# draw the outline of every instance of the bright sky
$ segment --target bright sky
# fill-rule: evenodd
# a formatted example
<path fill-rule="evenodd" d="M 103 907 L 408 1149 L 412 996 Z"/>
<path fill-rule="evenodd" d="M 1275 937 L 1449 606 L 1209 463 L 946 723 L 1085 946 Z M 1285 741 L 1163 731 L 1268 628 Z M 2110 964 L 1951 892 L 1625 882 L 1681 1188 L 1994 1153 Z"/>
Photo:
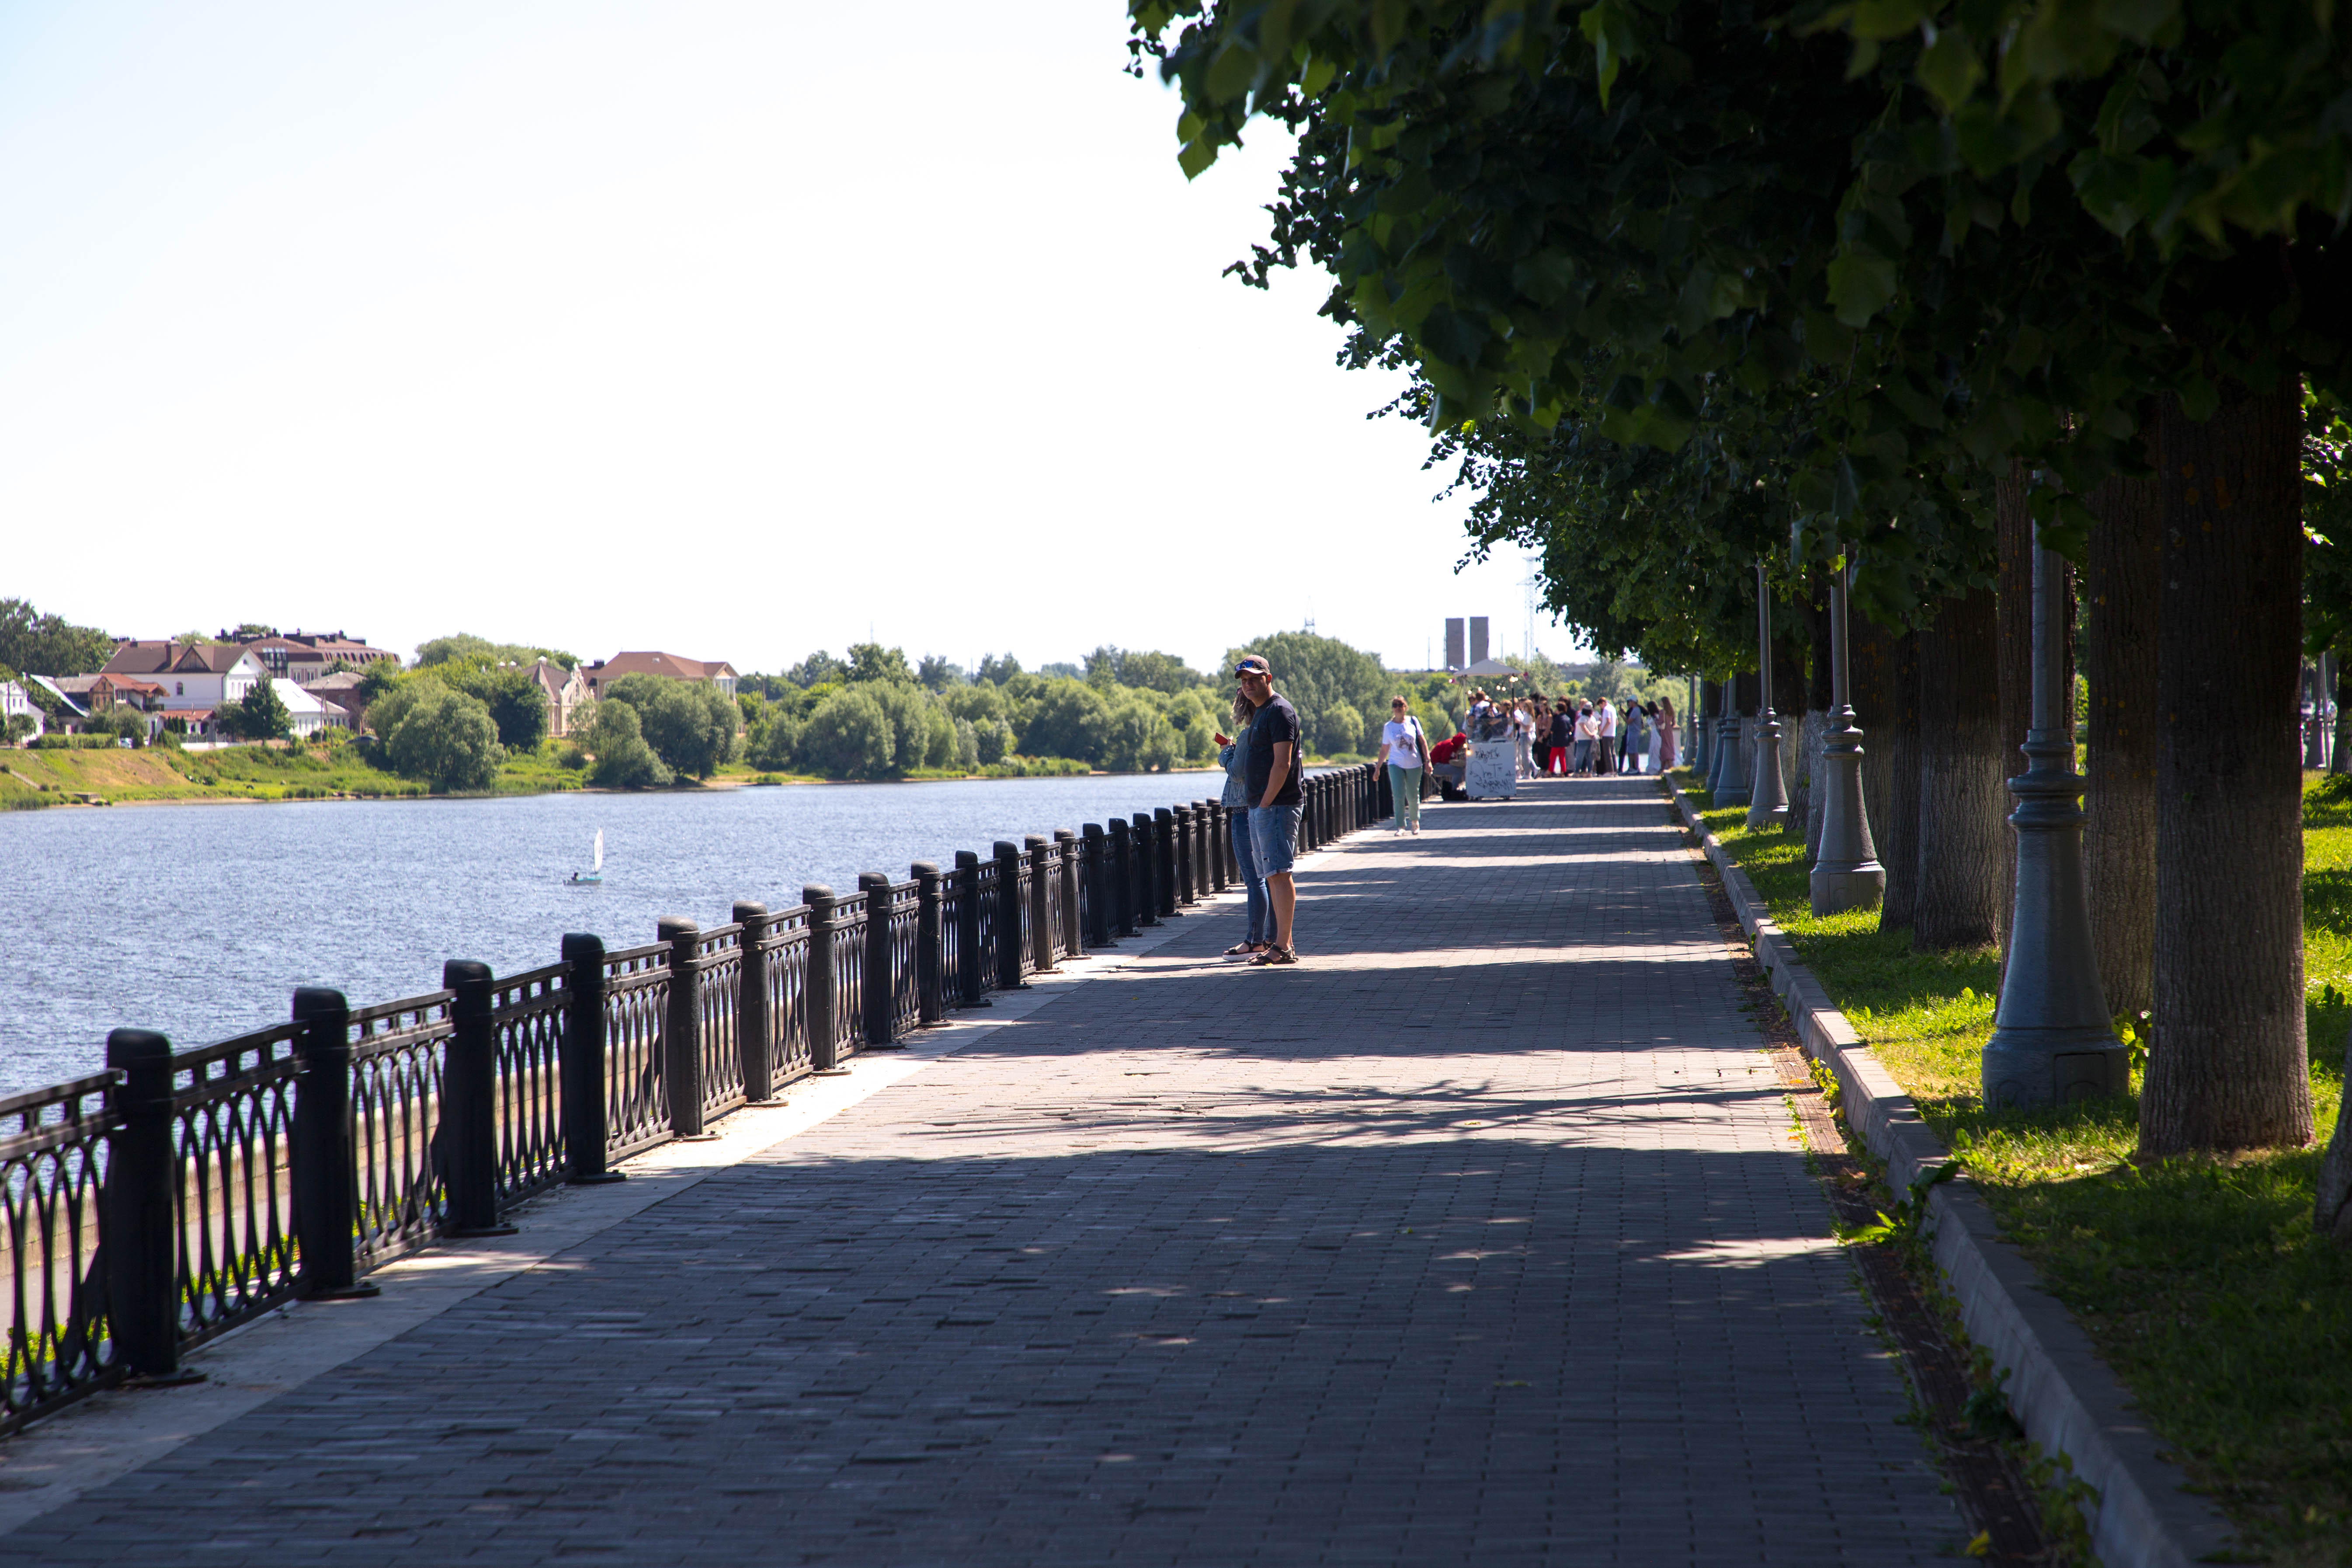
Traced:
<path fill-rule="evenodd" d="M 247 621 L 349 632 L 401 650 L 453 629 L 599 656 L 650 647 L 766 670 L 866 637 L 961 660 L 1007 648 L 1032 667 L 1108 642 L 1210 661 L 1246 637 L 1304 624 L 1418 667 L 1451 614 L 1492 616 L 1499 649 L 1524 642 L 1524 567 L 1516 556 L 1457 574 L 1464 502 L 1439 502 L 1416 426 L 1366 418 L 1393 383 L 1337 369 L 1318 272 L 1260 294 L 1219 276 L 1263 232 L 1285 140 L 1274 129 L 1191 185 L 1176 169 L 1172 96 L 1128 76 L 1118 0 L 843 6 L 800 0 L 352 4 L 257 0 L 11 0 L 0 12 L 0 499 L 8 547 L 0 591 L 119 634 L 152 637 Z"/>

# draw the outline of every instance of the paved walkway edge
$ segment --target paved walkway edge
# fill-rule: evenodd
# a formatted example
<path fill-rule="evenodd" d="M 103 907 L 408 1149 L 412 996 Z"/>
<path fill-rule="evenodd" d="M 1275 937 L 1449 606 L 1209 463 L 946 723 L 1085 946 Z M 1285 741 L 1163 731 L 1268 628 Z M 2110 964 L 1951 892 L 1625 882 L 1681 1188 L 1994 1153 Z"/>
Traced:
<path fill-rule="evenodd" d="M 2135 1411 L 2126 1390 L 2061 1303 L 2042 1289 L 2030 1262 L 1999 1236 L 1991 1212 L 1963 1180 L 1928 1189 L 1933 1256 L 1971 1337 L 2009 1376 L 2003 1392 L 2027 1436 L 2047 1453 L 2063 1455 L 2097 1496 L 2085 1509 L 2095 1554 L 2110 1568 L 2186 1568 L 2198 1562 L 2225 1560 L 2237 1534 L 2218 1511 L 2193 1492 L 2180 1468 L 2161 1458 L 2157 1436 Z M 1950 1157 L 1905 1094 L 1794 952 L 1749 880 L 1705 825 L 1686 794 L 1668 780 L 1675 805 L 1720 873 L 1732 908 L 1810 1052 L 1831 1068 L 1842 1089 L 1843 1114 L 1886 1166 L 1889 1185 L 1900 1189 Z"/>

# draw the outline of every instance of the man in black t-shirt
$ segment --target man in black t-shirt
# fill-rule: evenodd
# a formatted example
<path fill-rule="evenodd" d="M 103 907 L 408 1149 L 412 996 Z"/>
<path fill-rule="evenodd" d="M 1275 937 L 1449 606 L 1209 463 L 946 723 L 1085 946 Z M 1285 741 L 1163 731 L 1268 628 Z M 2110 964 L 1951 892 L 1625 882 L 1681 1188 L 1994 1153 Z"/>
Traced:
<path fill-rule="evenodd" d="M 1249 801 L 1251 841 L 1257 871 L 1265 880 L 1274 924 L 1271 947 L 1251 962 L 1258 966 L 1297 963 L 1292 936 L 1296 895 L 1292 873 L 1303 795 L 1303 736 L 1298 715 L 1289 701 L 1273 691 L 1270 667 L 1263 658 L 1249 656 L 1239 661 L 1234 674 L 1257 710 L 1249 729 L 1244 780 Z"/>

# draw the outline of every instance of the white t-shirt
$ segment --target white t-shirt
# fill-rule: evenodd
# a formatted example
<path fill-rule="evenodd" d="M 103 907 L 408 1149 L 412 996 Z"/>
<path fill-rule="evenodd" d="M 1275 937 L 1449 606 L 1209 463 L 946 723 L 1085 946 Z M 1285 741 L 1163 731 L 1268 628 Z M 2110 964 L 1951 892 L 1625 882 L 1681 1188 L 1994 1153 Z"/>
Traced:
<path fill-rule="evenodd" d="M 1617 712 L 1613 704 L 1602 704 L 1595 710 L 1599 724 L 1599 736 L 1605 738 L 1614 737 L 1617 730 Z"/>
<path fill-rule="evenodd" d="M 1425 739 L 1416 720 L 1409 719 L 1402 722 L 1390 721 L 1383 725 L 1383 742 L 1390 746 L 1389 762 L 1394 765 L 1405 768 L 1419 768 L 1426 765 Z"/>

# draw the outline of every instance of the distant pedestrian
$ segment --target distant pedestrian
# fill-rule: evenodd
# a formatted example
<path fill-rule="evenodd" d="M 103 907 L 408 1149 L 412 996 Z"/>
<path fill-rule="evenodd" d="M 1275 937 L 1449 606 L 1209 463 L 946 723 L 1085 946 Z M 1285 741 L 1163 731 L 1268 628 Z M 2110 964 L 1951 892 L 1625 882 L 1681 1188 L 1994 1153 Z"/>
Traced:
<path fill-rule="evenodd" d="M 1656 703 L 1655 732 L 1656 736 L 1657 772 L 1664 774 L 1676 764 L 1677 739 L 1677 719 L 1670 700 L 1663 697 Z"/>
<path fill-rule="evenodd" d="M 1629 771 L 1637 775 L 1647 772 L 1649 756 L 1653 746 L 1652 707 L 1635 707 L 1631 712 L 1631 722 L 1626 738 L 1626 744 L 1632 755 L 1632 765 Z"/>
<path fill-rule="evenodd" d="M 1591 773 L 1599 731 L 1591 703 L 1586 701 L 1579 704 L 1573 730 L 1574 743 L 1570 772 L 1573 775 L 1581 776 Z"/>
<path fill-rule="evenodd" d="M 1549 721 L 1550 754 L 1549 771 L 1553 773 L 1564 775 L 1569 772 L 1574 741 L 1574 721 L 1571 705 L 1564 697 L 1555 703 Z"/>
<path fill-rule="evenodd" d="M 1604 699 L 1595 707 L 1598 728 L 1594 755 L 1594 773 L 1601 776 L 1609 776 L 1615 772 L 1615 745 L 1618 731 L 1617 712 L 1614 704 Z"/>
<path fill-rule="evenodd" d="M 1261 657 L 1250 656 L 1241 660 L 1234 671 L 1255 710 L 1249 731 L 1245 784 L 1249 801 L 1253 847 L 1259 871 L 1265 880 L 1273 927 L 1267 934 L 1270 945 L 1250 961 L 1255 965 L 1296 964 L 1294 924 L 1296 895 L 1292 870 L 1303 796 L 1302 726 L 1293 704 L 1274 690 L 1270 665 Z"/>
<path fill-rule="evenodd" d="M 1252 798 L 1247 788 L 1247 735 L 1256 710 L 1245 690 L 1237 690 L 1231 710 L 1232 736 L 1218 731 L 1213 737 L 1227 774 L 1221 799 L 1226 814 L 1231 850 L 1247 892 L 1247 937 L 1225 952 L 1227 956 L 1252 957 L 1267 950 L 1271 920 L 1266 884 L 1257 867 L 1250 825 Z"/>
<path fill-rule="evenodd" d="M 1395 832 L 1418 836 L 1421 826 L 1421 791 L 1429 752 L 1428 740 L 1418 720 L 1410 715 L 1407 700 L 1402 694 L 1392 698 L 1391 720 L 1383 726 L 1382 740 L 1374 763 L 1387 766 L 1394 808 Z"/>

